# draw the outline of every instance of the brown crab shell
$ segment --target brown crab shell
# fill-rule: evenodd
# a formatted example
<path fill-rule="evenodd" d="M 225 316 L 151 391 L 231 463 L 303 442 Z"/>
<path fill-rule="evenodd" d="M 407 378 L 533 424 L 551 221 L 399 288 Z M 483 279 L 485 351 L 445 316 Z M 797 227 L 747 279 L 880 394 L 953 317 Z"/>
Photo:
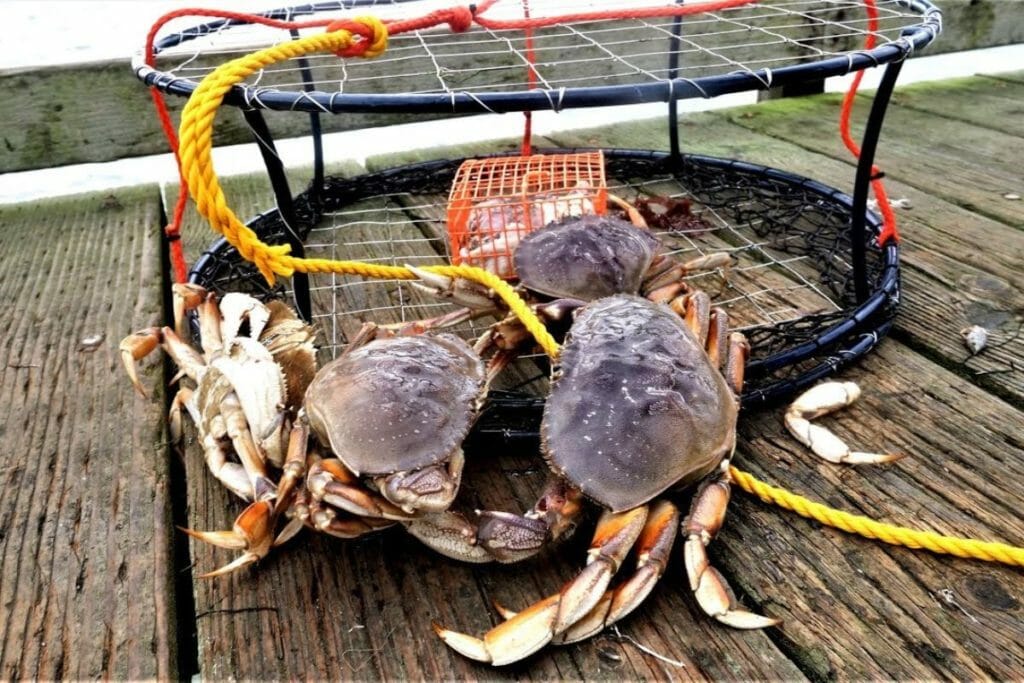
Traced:
<path fill-rule="evenodd" d="M 375 340 L 350 351 L 327 364 L 318 372 L 307 390 L 305 404 L 311 429 L 354 474 L 381 475 L 417 469 L 445 461 L 458 449 L 476 418 L 484 389 L 485 370 L 482 361 L 467 343 L 455 336 L 447 335 L 400 337 Z"/>
<path fill-rule="evenodd" d="M 617 512 L 644 504 L 667 489 L 690 484 L 711 472 L 734 448 L 738 403 L 718 369 L 712 365 L 702 345 L 674 312 L 665 306 L 634 295 L 619 295 L 594 301 L 579 310 L 553 372 L 553 382 L 542 420 L 542 442 L 545 456 L 553 470 L 597 502 Z"/>
<path fill-rule="evenodd" d="M 575 298 L 588 301 L 620 293 L 639 293 L 643 278 L 658 250 L 659 244 L 654 236 L 624 220 L 609 216 L 586 215 L 564 219 L 531 233 L 520 242 L 514 254 L 515 269 L 520 280 L 528 289 L 547 296 Z"/>

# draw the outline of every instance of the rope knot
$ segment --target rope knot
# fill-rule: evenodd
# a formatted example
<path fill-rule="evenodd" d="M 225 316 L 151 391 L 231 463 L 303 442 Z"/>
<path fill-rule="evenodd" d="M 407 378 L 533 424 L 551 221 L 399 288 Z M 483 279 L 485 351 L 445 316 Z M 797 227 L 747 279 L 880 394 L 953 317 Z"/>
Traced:
<path fill-rule="evenodd" d="M 447 22 L 452 32 L 459 33 L 464 32 L 470 29 L 472 25 L 474 17 L 474 12 L 471 6 L 456 6 L 451 9 L 448 17 Z"/>
<path fill-rule="evenodd" d="M 347 46 L 338 50 L 334 53 L 343 58 L 360 56 L 366 58 L 374 58 L 386 52 L 388 41 L 388 28 L 378 17 L 364 16 L 351 19 L 342 19 L 332 22 L 327 26 L 326 31 L 331 32 L 345 31 L 352 37 Z M 359 40 L 354 40 L 357 36 Z"/>

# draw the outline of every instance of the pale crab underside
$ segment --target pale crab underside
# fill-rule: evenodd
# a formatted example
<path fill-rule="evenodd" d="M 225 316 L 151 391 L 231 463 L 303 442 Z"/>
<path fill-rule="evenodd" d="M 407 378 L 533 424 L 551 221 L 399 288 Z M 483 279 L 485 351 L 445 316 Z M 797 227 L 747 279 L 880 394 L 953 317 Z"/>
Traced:
<path fill-rule="evenodd" d="M 169 327 L 144 329 L 122 340 L 120 348 L 127 372 L 138 390 L 145 395 L 134 364 L 161 345 L 178 365 L 180 375 L 189 378 L 195 387 L 181 387 L 171 404 L 172 436 L 177 440 L 181 434 L 180 411 L 185 408 L 195 423 L 208 467 L 228 489 L 251 504 L 236 520 L 233 532 L 188 532 L 214 544 L 247 551 L 228 568 L 233 569 L 263 557 L 272 545 L 279 492 L 278 475 L 287 468 L 286 455 L 299 446 L 289 446 L 292 423 L 298 400 L 315 369 L 314 333 L 288 307 L 278 302 L 266 305 L 246 294 L 230 293 L 220 299 L 196 285 L 174 285 L 174 307 L 178 329 L 185 330 L 184 313 L 191 308 L 198 311 L 201 353 L 185 342 L 177 332 Z"/>

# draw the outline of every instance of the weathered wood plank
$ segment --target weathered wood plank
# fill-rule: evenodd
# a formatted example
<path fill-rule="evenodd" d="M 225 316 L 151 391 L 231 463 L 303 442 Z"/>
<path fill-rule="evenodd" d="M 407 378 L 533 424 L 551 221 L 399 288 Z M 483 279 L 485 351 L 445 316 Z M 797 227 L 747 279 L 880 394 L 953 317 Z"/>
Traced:
<path fill-rule="evenodd" d="M 939 83 L 917 84 L 899 88 L 891 101 L 897 106 L 934 114 L 982 128 L 988 128 L 1024 138 L 1024 82 L 1016 82 L 999 78 L 974 77 L 965 79 L 945 80 Z"/>
<path fill-rule="evenodd" d="M 1024 83 L 1024 72 L 1019 71 L 1017 72 L 1008 72 L 991 75 L 991 78 L 1011 83 Z"/>
<path fill-rule="evenodd" d="M 0 509 L 0 675 L 6 679 L 176 678 L 177 654 L 171 511 L 161 365 L 151 366 L 144 376 L 154 395 L 141 400 L 125 379 L 117 344 L 128 332 L 163 322 L 157 187 L 148 186 L 104 195 L 88 195 L 50 202 L 0 207 L 0 294 L 7 303 L 0 312 L 0 405 L 0 426 L 5 454 L 0 469 L 5 494 Z"/>
<path fill-rule="evenodd" d="M 939 116 L 895 105 L 888 111 L 876 159 L 877 165 L 884 170 L 889 178 L 899 180 L 972 211 L 1017 227 L 1024 227 L 1024 202 L 1004 200 L 1003 195 L 1020 189 L 1024 182 L 1024 175 L 1016 155 L 1021 140 L 1016 135 L 976 126 L 964 126 L 961 120 Z M 790 98 L 763 109 L 741 108 L 726 114 L 735 123 L 769 135 L 791 141 L 807 149 L 843 160 L 850 158 L 838 135 L 839 95 L 826 95 L 812 98 Z M 869 108 L 868 96 L 861 96 L 855 109 L 852 123 L 855 136 L 859 136 Z"/>
<path fill-rule="evenodd" d="M 742 588 L 785 615 L 778 641 L 811 679 L 1015 677 L 1024 662 L 1020 641 L 1019 569 L 893 548 L 826 529 L 740 495 L 718 550 L 723 564 L 736 569 Z M 1018 490 L 1005 485 L 1024 469 L 1024 432 L 1018 411 L 932 364 L 893 341 L 885 341 L 874 354 L 844 376 L 861 383 L 866 397 L 852 408 L 825 423 L 858 447 L 907 453 L 907 458 L 886 468 L 840 468 L 817 462 L 783 431 L 778 414 L 749 415 L 742 422 L 739 466 L 766 480 L 839 508 L 904 526 L 1022 545 L 1024 530 L 1013 500 Z M 751 558 L 760 559 L 752 571 Z"/>

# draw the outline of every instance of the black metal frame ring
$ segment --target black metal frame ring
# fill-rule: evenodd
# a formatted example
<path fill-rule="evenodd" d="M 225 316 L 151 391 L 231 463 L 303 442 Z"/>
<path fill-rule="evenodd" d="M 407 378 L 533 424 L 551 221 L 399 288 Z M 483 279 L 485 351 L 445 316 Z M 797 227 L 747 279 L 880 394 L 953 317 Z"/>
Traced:
<path fill-rule="evenodd" d="M 920 15 L 921 22 L 902 29 L 900 40 L 884 43 L 873 48 L 817 60 L 760 70 L 739 69 L 729 73 L 688 79 L 677 77 L 646 83 L 561 88 L 554 91 L 542 88 L 517 91 L 503 90 L 487 93 L 450 92 L 377 94 L 332 92 L 310 89 L 295 92 L 263 86 L 235 85 L 225 98 L 225 104 L 241 107 L 316 113 L 366 112 L 379 113 L 498 113 L 552 109 L 552 102 L 558 102 L 558 109 L 663 102 L 692 98 L 710 98 L 725 94 L 787 86 L 806 81 L 819 80 L 881 65 L 896 63 L 932 42 L 941 30 L 941 11 L 928 0 L 898 0 L 897 4 Z M 188 97 L 198 85 L 198 81 L 164 73 L 147 65 L 143 55 L 135 55 L 131 65 L 139 79 L 170 94 Z M 317 3 L 259 13 L 268 18 L 288 20 L 318 12 L 374 6 L 373 0 L 346 0 L 342 2 Z M 247 24 L 241 20 L 219 20 L 199 25 L 161 39 L 153 45 L 156 53 L 229 27 Z M 670 60 L 677 59 L 675 50 L 670 50 Z"/>

